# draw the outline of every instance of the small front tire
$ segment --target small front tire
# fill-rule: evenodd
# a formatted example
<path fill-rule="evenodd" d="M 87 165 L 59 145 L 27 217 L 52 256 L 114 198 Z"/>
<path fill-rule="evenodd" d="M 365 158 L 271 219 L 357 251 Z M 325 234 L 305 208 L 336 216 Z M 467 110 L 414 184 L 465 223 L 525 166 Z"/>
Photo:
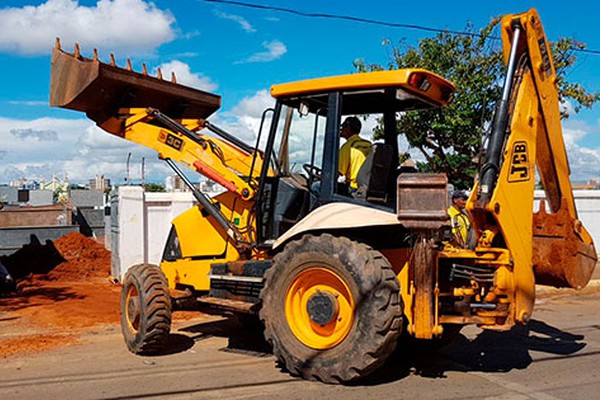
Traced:
<path fill-rule="evenodd" d="M 164 350 L 170 332 L 171 324 L 172 307 L 166 278 L 158 266 L 146 264 L 140 264 L 132 267 L 127 271 L 122 287 L 120 300 L 121 320 L 121 327 L 125 342 L 128 348 L 132 353 L 140 355 L 152 355 L 157 354 Z"/>

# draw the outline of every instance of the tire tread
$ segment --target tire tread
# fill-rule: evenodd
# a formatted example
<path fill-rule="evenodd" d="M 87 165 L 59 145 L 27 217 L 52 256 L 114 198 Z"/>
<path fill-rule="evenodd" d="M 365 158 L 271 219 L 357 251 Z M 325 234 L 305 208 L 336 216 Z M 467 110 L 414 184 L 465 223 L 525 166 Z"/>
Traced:
<path fill-rule="evenodd" d="M 147 264 L 138 264 L 129 269 L 124 280 L 121 299 L 121 325 L 125 341 L 130 351 L 135 354 L 142 355 L 150 355 L 157 354 L 164 350 L 170 333 L 172 312 L 167 280 L 159 267 Z M 127 291 L 131 284 L 137 287 L 141 307 L 140 324 L 137 332 L 129 328 L 125 315 L 126 305 L 124 304 Z"/>

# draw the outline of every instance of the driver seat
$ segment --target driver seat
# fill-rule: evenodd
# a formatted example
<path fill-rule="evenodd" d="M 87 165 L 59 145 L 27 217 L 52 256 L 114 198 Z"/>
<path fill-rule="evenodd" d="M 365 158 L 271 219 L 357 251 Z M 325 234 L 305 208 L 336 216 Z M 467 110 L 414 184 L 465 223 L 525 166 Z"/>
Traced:
<path fill-rule="evenodd" d="M 387 199 L 388 182 L 392 167 L 392 163 L 394 155 L 392 146 L 384 143 L 374 143 L 371 149 L 359 171 L 357 178 L 358 189 L 354 195 L 354 198 L 376 203 L 385 204 Z"/>

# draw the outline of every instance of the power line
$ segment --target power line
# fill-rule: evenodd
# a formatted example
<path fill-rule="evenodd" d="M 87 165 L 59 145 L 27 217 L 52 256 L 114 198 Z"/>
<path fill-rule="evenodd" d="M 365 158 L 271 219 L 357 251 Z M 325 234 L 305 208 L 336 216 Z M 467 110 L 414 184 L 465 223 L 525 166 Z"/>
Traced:
<path fill-rule="evenodd" d="M 287 8 L 272 6 L 256 4 L 230 0 L 202 0 L 208 3 L 216 3 L 256 9 L 274 11 L 312 18 L 318 18 L 333 19 L 349 21 L 389 27 L 396 28 L 401 28 L 425 31 L 439 33 L 450 33 L 458 35 L 476 37 L 482 37 L 482 35 L 476 33 L 464 31 L 456 31 L 452 30 L 435 28 L 414 24 L 407 24 L 395 23 L 346 15 L 331 14 L 325 13 L 315 13 L 305 12 Z M 583 53 L 596 55 L 600 55 L 600 50 L 581 49 L 573 46 L 572 50 Z M 489 39 L 501 39 L 498 37 L 490 36 Z"/>
<path fill-rule="evenodd" d="M 478 34 L 469 32 L 446 30 L 418 25 L 412 24 L 404 24 L 381 21 L 352 16 L 321 13 L 310 13 L 286 8 L 247 3 L 228 0 L 204 0 L 205 2 L 212 3 L 218 3 L 239 6 L 249 8 L 282 12 L 305 17 L 318 18 L 334 19 L 350 21 L 370 24 L 398 28 L 404 28 L 431 32 L 442 33 L 446 32 L 451 33 L 476 37 L 482 37 Z"/>

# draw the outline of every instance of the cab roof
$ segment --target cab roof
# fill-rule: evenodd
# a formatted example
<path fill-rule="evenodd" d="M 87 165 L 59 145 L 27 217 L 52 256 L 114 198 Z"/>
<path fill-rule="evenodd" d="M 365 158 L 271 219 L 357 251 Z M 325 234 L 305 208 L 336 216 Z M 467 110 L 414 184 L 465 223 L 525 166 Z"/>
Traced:
<path fill-rule="evenodd" d="M 398 111 L 409 109 L 415 109 L 439 107 L 449 104 L 456 89 L 454 84 L 438 75 L 423 69 L 402 69 L 398 70 L 368 72 L 319 78 L 275 85 L 271 86 L 271 95 L 289 105 L 302 101 L 308 101 L 311 109 L 317 108 L 317 102 L 323 107 L 326 103 L 326 94 L 335 91 L 342 91 L 345 97 L 344 102 L 345 113 L 372 112 L 381 112 L 385 109 L 389 109 L 390 104 L 395 104 L 394 109 Z"/>

